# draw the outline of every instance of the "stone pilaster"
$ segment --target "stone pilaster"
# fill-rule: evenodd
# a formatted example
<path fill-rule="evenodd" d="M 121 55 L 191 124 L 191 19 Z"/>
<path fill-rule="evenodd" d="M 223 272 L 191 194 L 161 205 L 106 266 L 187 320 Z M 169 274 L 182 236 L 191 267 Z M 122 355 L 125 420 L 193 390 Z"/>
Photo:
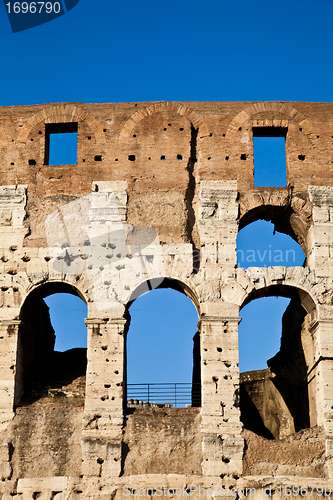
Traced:
<path fill-rule="evenodd" d="M 83 475 L 95 475 L 105 477 L 116 477 L 120 475 L 121 469 L 121 442 L 123 422 L 125 353 L 125 335 L 126 321 L 122 318 L 115 319 L 87 319 L 88 343 L 85 410 L 83 422 L 82 444 L 83 462 Z"/>
<path fill-rule="evenodd" d="M 17 320 L 1 320 L 0 323 L 0 430 L 6 427 L 8 421 L 10 421 L 14 415 L 14 404 L 21 394 L 22 384 L 20 373 L 17 373 L 17 357 L 18 335 L 19 326 L 21 322 Z"/>
<path fill-rule="evenodd" d="M 243 440 L 241 436 L 242 426 L 240 422 L 239 395 L 238 341 L 238 324 L 241 318 L 235 317 L 212 317 L 202 316 L 199 323 L 201 332 L 201 366 L 202 388 L 202 428 L 203 440 L 202 444 L 203 454 L 203 472 L 204 476 L 240 475 L 242 471 Z"/>
<path fill-rule="evenodd" d="M 315 362 L 308 372 L 308 384 L 314 385 L 312 390 L 315 394 L 316 415 L 317 419 L 316 424 L 324 427 L 326 438 L 326 466 L 329 477 L 333 478 L 333 386 L 332 382 L 333 378 L 333 320 L 316 320 L 312 322 L 310 329 L 312 335 L 315 354 Z"/>
<path fill-rule="evenodd" d="M 27 199 L 27 185 L 9 185 L 7 186 L 0 186 L 0 226 L 1 248 L 18 247 L 22 247 L 24 237 L 29 230 L 23 225 L 23 221 L 26 214 L 25 208 Z"/>
<path fill-rule="evenodd" d="M 309 186 L 309 196 L 313 206 L 312 214 L 313 220 L 313 224 L 309 231 L 308 242 L 309 254 L 307 259 L 309 268 L 315 269 L 316 277 L 326 277 L 332 280 L 333 276 L 333 188 L 330 186 Z"/>
<path fill-rule="evenodd" d="M 238 224 L 237 220 L 239 208 L 237 200 L 238 194 L 237 185 L 237 181 L 233 180 L 211 180 L 200 182 L 200 208 L 198 225 L 201 244 L 201 251 L 202 267 L 205 269 L 210 269 L 214 272 L 223 265 L 226 268 L 234 268 L 237 262 L 236 247 L 236 242 L 238 231 Z"/>

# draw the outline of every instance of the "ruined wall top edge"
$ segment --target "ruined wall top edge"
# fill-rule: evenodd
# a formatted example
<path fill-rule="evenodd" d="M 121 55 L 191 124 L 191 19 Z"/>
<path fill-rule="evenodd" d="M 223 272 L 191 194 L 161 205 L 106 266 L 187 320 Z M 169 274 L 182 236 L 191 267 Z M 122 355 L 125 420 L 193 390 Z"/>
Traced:
<path fill-rule="evenodd" d="M 288 197 L 288 186 L 292 186 L 297 211 L 310 204 L 308 186 L 333 186 L 333 103 L 279 102 L 176 102 L 162 101 L 147 103 L 87 104 L 81 103 L 69 103 L 0 107 L 0 186 L 27 185 L 26 225 L 29 225 L 33 246 L 40 246 L 42 235 L 38 227 L 44 220 L 46 214 L 78 197 L 90 193 L 93 182 L 126 181 L 128 198 L 127 209 L 128 221 L 133 224 L 151 224 L 162 234 L 165 241 L 190 241 L 189 226 L 198 215 L 199 186 L 204 181 L 236 181 L 241 215 L 260 205 L 284 205 Z M 253 131 L 258 127 L 284 133 L 286 140 L 286 183 L 284 187 L 256 187 L 254 179 Z M 55 165 L 49 159 L 50 133 L 77 131 L 76 163 Z"/>

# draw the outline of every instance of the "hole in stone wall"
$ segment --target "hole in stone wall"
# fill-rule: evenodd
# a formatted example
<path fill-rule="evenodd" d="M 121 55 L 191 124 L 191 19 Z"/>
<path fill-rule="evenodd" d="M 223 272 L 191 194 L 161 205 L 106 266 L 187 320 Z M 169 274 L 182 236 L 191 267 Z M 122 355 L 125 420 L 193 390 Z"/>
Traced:
<path fill-rule="evenodd" d="M 161 158 L 161 160 L 165 160 L 166 159 L 164 155 L 162 155 Z"/>
<path fill-rule="evenodd" d="M 94 157 L 94 161 L 98 162 L 102 161 L 102 155 L 97 155 Z"/>
<path fill-rule="evenodd" d="M 298 158 L 300 161 L 304 161 L 305 159 L 305 155 L 300 154 L 299 156 L 298 154 Z"/>
<path fill-rule="evenodd" d="M 136 299 L 129 307 L 130 324 L 127 336 L 127 400 L 139 400 L 162 406 L 169 405 L 180 407 L 188 405 L 200 406 L 201 402 L 200 377 L 200 343 L 197 328 L 198 315 L 192 301 L 181 292 L 168 287 L 174 280 L 164 280 L 167 284 L 162 283 L 163 289 L 154 289 Z M 182 383 L 187 385 L 180 385 L 175 387 L 174 383 Z M 158 384 L 149 386 L 149 396 L 147 383 Z M 177 288 L 177 284 L 171 285 Z"/>
<path fill-rule="evenodd" d="M 32 159 L 29 160 L 29 165 L 34 166 L 32 165 L 36 165 L 36 160 Z"/>
<path fill-rule="evenodd" d="M 287 133 L 287 129 L 280 127 L 253 127 L 254 170 L 254 187 L 287 187 L 286 168 L 286 161 L 285 140 Z"/>
<path fill-rule="evenodd" d="M 128 158 L 129 161 L 135 161 L 135 155 L 129 155 Z"/>
<path fill-rule="evenodd" d="M 240 159 L 242 160 L 246 160 L 247 157 L 246 154 L 241 154 Z"/>
<path fill-rule="evenodd" d="M 45 152 L 44 165 L 64 165 L 77 164 L 77 139 L 78 123 L 63 123 L 45 124 Z"/>
<path fill-rule="evenodd" d="M 182 160 L 182 155 L 178 154 L 177 153 L 177 158 L 178 160 Z"/>

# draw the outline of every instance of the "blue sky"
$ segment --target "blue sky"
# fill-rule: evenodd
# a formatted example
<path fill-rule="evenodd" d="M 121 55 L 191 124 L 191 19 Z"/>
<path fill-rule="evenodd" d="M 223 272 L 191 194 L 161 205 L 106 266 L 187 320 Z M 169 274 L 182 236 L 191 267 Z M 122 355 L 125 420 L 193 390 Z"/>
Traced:
<path fill-rule="evenodd" d="M 226 1 L 171 0 L 166 3 L 149 0 L 144 1 L 80 0 L 77 6 L 65 15 L 40 27 L 14 34 L 11 31 L 4 4 L 0 4 L 1 65 L 2 69 L 0 105 L 10 105 L 55 102 L 117 102 L 167 100 L 268 100 L 331 101 L 332 64 L 330 60 L 332 52 L 332 26 L 333 4 L 331 0 L 269 2 L 262 0 L 230 2 Z"/>
<path fill-rule="evenodd" d="M 183 0 L 165 3 L 148 0 L 141 2 L 132 1 L 80 0 L 77 6 L 63 16 L 39 27 L 12 34 L 4 3 L 0 3 L 0 35 L 1 57 L 0 106 L 59 102 L 133 102 L 163 100 L 192 101 L 254 101 L 271 100 L 332 102 L 333 0 L 268 2 L 262 0 L 230 2 L 221 0 L 204 2 Z M 243 370 L 265 367 L 265 360 L 273 355 L 279 344 L 279 333 L 271 332 L 272 313 L 278 313 L 275 323 L 281 322 L 281 311 L 286 305 L 277 307 L 277 299 L 271 298 L 262 306 L 263 299 L 251 303 L 242 310 L 243 321 L 240 326 L 241 354 L 241 366 Z M 177 371 L 178 361 L 169 354 L 161 373 L 147 373 L 139 367 L 138 358 L 146 355 L 143 341 L 138 343 L 133 349 L 130 373 L 134 380 L 140 382 L 149 380 L 159 382 L 167 366 L 173 370 L 168 376 L 182 382 L 191 381 L 190 368 L 186 372 Z M 84 322 L 79 338 L 74 337 L 77 324 L 76 315 L 81 307 L 81 318 L 85 315 L 85 305 L 74 297 L 72 303 L 67 300 L 61 305 L 61 315 L 67 324 L 71 321 L 72 325 L 63 335 L 59 332 L 58 349 L 85 344 Z M 183 300 L 179 314 L 184 328 L 178 339 L 186 338 L 185 347 L 178 349 L 188 355 L 188 340 L 195 332 L 197 317 L 192 305 L 187 309 Z M 138 339 L 141 332 L 148 335 L 148 315 L 144 311 L 148 297 L 144 296 L 133 303 L 133 325 L 136 315 L 143 323 L 130 333 Z M 169 325 L 165 335 L 159 322 L 163 314 L 153 301 L 150 335 L 162 337 L 174 331 L 175 326 Z M 259 239 L 255 232 L 245 238 L 246 228 L 239 235 L 238 249 L 248 250 Z M 170 306 L 165 322 L 177 313 L 169 295 L 161 301 Z M 249 353 L 249 347 L 261 345 L 260 360 L 253 354 L 242 357 L 242 350 Z M 272 245 L 290 244 L 277 242 L 279 235 L 275 235 L 274 243 L 268 241 L 265 248 L 259 248 L 260 255 Z M 274 345 L 266 349 L 262 339 Z M 264 324 L 264 311 L 271 321 Z M 301 265 L 304 257 L 300 253 L 297 263 Z M 263 328 L 259 328 L 258 319 L 263 320 Z M 136 354 L 141 343 L 142 355 Z M 51 303 L 55 296 L 46 299 Z M 257 226 L 260 232 L 265 226 Z"/>

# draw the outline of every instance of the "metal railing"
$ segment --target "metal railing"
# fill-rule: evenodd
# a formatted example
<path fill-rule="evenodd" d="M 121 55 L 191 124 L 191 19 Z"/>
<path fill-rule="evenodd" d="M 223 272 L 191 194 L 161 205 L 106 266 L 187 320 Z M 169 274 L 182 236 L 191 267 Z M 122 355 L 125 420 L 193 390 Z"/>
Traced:
<path fill-rule="evenodd" d="M 180 407 L 193 406 L 197 407 L 201 405 L 201 383 L 150 383 L 148 384 L 127 384 L 127 406 L 130 407 Z"/>

